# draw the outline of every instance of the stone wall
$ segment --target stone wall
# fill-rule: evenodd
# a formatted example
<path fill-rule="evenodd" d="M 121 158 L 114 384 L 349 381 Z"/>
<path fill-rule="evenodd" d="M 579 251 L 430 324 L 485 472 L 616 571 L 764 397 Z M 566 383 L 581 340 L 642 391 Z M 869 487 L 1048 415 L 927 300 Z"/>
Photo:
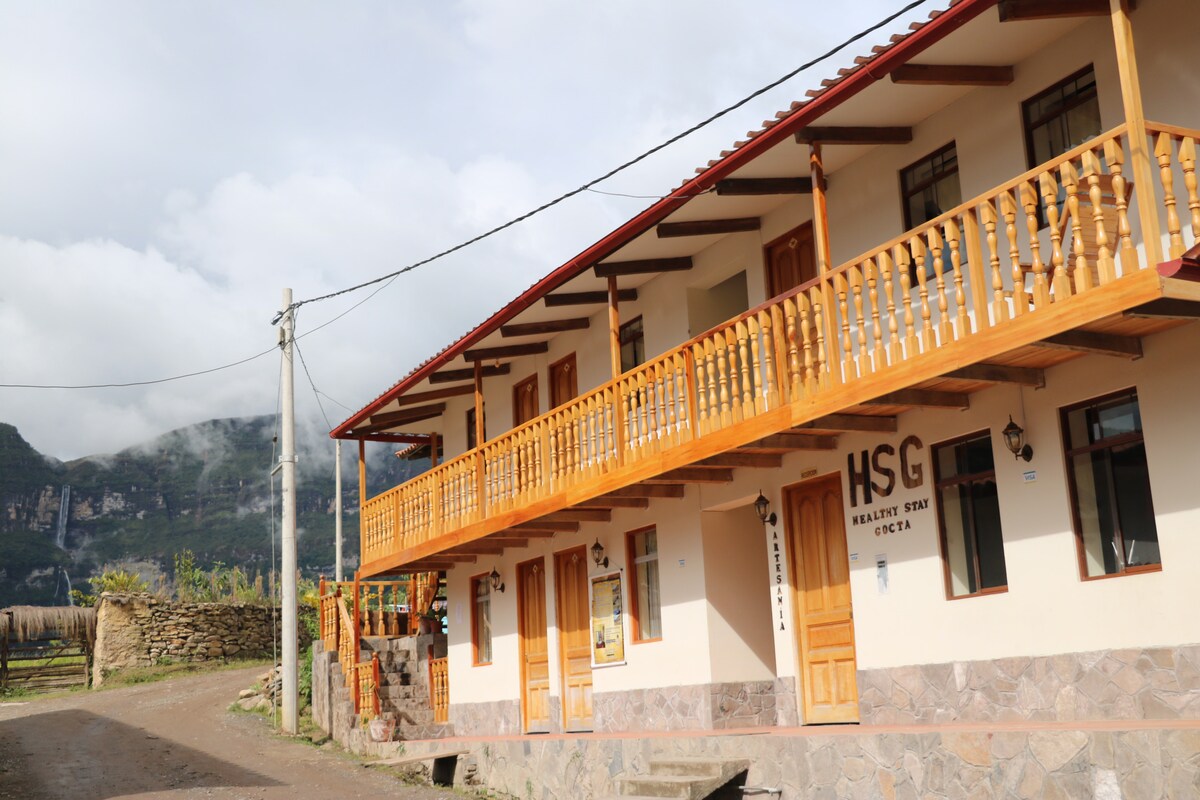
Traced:
<path fill-rule="evenodd" d="M 275 631 L 281 628 L 280 610 L 251 605 L 216 603 L 187 603 L 160 599 L 147 594 L 128 595 L 103 593 L 97 603 L 97 629 L 94 658 L 93 681 L 98 687 L 107 675 L 124 668 L 149 666 L 166 662 L 226 661 L 232 659 L 272 657 Z M 310 642 L 306 625 L 300 624 L 300 647 L 302 652 Z M 310 609 L 301 609 L 302 615 Z"/>
<path fill-rule="evenodd" d="M 945 722 L 1200 719 L 1200 645 L 1173 647 L 1117 650 L 928 665 L 858 671 L 861 723 L 869 724 L 941 723 Z"/>

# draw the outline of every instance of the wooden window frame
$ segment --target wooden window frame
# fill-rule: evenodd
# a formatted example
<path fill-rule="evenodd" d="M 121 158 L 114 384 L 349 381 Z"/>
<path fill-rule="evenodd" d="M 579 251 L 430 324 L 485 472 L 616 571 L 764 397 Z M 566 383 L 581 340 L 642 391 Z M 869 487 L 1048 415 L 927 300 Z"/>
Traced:
<path fill-rule="evenodd" d="M 642 361 L 629 367 L 625 367 L 623 356 L 621 366 L 623 374 L 646 362 L 645 343 L 645 328 L 642 314 L 619 325 L 618 333 L 618 346 L 623 355 L 624 346 L 640 339 L 642 346 Z M 635 323 L 639 325 L 636 335 L 627 335 L 627 331 L 631 330 Z"/>
<path fill-rule="evenodd" d="M 951 175 L 959 175 L 959 164 L 955 139 L 946 144 L 933 150 L 900 169 L 898 174 L 900 189 L 904 230 L 908 231 L 916 227 L 912 222 L 908 201 L 910 197 L 921 192 L 945 178 Z M 955 165 L 953 170 L 936 174 L 910 189 L 905 190 L 905 174 L 919 165 L 935 158 L 953 149 L 955 156 Z M 962 195 L 960 182 L 960 197 Z"/>
<path fill-rule="evenodd" d="M 477 616 L 478 612 L 478 599 L 476 587 L 482 583 L 488 589 L 489 626 L 489 638 L 491 626 L 491 601 L 492 591 L 490 585 L 490 573 L 482 573 L 469 578 L 470 599 L 471 603 L 470 612 L 471 643 L 472 655 L 472 666 L 490 666 L 493 662 L 490 657 L 486 662 L 479 659 L 479 646 Z M 488 649 L 492 651 L 492 641 L 488 642 Z M 494 658 L 494 651 L 489 654 Z"/>
<path fill-rule="evenodd" d="M 660 632 L 657 637 L 643 638 L 641 632 L 641 623 L 639 617 L 639 599 L 637 585 L 637 559 L 650 560 L 650 557 L 637 557 L 634 544 L 636 536 L 651 531 L 656 531 L 657 526 L 653 524 L 625 532 L 625 541 L 626 561 L 629 578 L 629 587 L 630 605 L 628 613 L 631 626 L 631 644 L 640 644 L 658 642 L 662 641 L 662 618 L 660 601 L 659 622 Z M 660 563 L 659 578 L 659 592 L 661 602 L 661 561 L 656 543 L 656 551 L 652 559 Z"/>
<path fill-rule="evenodd" d="M 934 480 L 933 485 L 937 525 L 939 533 L 939 548 L 942 565 L 946 599 L 951 601 L 1007 593 L 1009 585 L 981 588 L 977 591 L 958 595 L 953 593 L 948 553 L 948 540 L 941 494 L 943 488 L 990 478 L 996 482 L 994 443 L 989 429 L 983 429 L 932 444 L 929 449 Z M 990 471 L 970 473 L 943 480 L 939 474 L 938 449 L 945 447 L 950 447 L 986 436 L 993 451 L 993 467 Z M 972 563 L 976 585 L 981 584 L 978 538 L 973 528 L 970 534 L 976 538 Z M 1005 558 L 1005 572 L 1007 581 L 1007 562 Z M 1001 525 L 1002 552 L 1003 548 L 1003 534 Z"/>
<path fill-rule="evenodd" d="M 1059 409 L 1060 430 L 1069 491 L 1069 499 L 1080 580 L 1087 582 L 1117 578 L 1133 575 L 1162 572 L 1161 551 L 1159 564 L 1133 566 L 1122 566 L 1121 571 L 1088 576 L 1078 501 L 1077 484 L 1073 460 L 1078 455 L 1144 441 L 1144 430 L 1112 437 L 1080 447 L 1069 448 L 1069 429 L 1068 416 L 1071 412 L 1112 399 L 1130 395 L 1137 401 L 1140 414 L 1140 403 L 1136 386 L 1131 386 L 1063 407 Z M 1124 538 L 1120 526 L 1119 515 L 1113 510 L 1115 534 L 1119 539 L 1121 553 L 1124 554 Z M 1147 502 L 1157 530 L 1157 517 L 1154 511 L 1152 486 L 1148 486 Z"/>
<path fill-rule="evenodd" d="M 1021 119 L 1027 158 L 1027 168 L 1033 169 L 1040 165 L 1035 160 L 1036 156 L 1033 141 L 1033 130 L 1077 108 L 1094 97 L 1099 102 L 1098 84 L 1093 63 L 1089 64 L 1022 101 L 1021 106 Z M 1034 103 L 1059 90 L 1066 84 L 1077 80 L 1089 72 L 1093 74 L 1093 93 L 1089 95 L 1077 95 L 1070 103 L 1065 105 L 1053 114 L 1045 115 L 1033 121 L 1028 120 L 1027 108 Z"/>

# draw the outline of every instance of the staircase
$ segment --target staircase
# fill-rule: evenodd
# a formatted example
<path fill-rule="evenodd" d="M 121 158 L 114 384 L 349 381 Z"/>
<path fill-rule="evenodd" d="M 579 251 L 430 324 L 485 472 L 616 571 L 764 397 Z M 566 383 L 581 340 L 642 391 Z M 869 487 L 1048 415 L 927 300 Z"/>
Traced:
<path fill-rule="evenodd" d="M 377 690 L 380 702 L 380 717 L 395 721 L 395 740 L 442 738 L 453 735 L 452 728 L 448 723 L 435 722 L 431 698 L 428 654 L 446 650 L 445 636 L 440 634 L 385 638 L 381 637 L 363 637 L 360 655 L 363 661 L 375 655 L 379 658 L 380 680 Z M 426 658 L 421 658 L 420 653 L 426 653 Z"/>
<path fill-rule="evenodd" d="M 739 800 L 743 797 L 741 789 L 750 765 L 748 760 L 729 760 L 706 758 L 673 757 L 649 761 L 649 774 L 617 780 L 618 793 L 603 800 L 660 800 L 664 798 L 677 798 L 681 800 Z"/>

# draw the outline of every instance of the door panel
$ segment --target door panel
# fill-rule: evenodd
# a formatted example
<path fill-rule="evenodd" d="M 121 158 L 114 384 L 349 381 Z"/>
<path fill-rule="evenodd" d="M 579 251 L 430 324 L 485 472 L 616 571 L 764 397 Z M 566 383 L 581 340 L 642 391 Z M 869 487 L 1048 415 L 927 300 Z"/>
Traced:
<path fill-rule="evenodd" d="M 514 385 L 513 392 L 513 407 L 514 427 L 518 426 L 527 421 L 533 419 L 539 415 L 539 402 L 537 373 L 534 374 Z"/>
<path fill-rule="evenodd" d="M 548 657 L 544 559 L 539 558 L 518 565 L 518 625 L 522 691 L 521 696 L 522 721 L 526 732 L 545 732 L 549 730 L 549 661 Z"/>
<path fill-rule="evenodd" d="M 576 360 L 575 352 L 550 365 L 550 407 L 555 408 L 565 404 L 578 395 Z"/>
<path fill-rule="evenodd" d="M 583 546 L 555 554 L 556 586 L 556 610 L 559 631 L 564 727 L 568 731 L 592 730 L 592 710 L 591 631 L 587 584 L 587 550 Z"/>
<path fill-rule="evenodd" d="M 767 245 L 765 249 L 767 268 L 767 288 L 769 297 L 774 297 L 817 277 L 817 269 L 812 224 L 805 223 Z"/>
<path fill-rule="evenodd" d="M 835 475 L 785 488 L 785 522 L 788 533 L 792 575 L 795 586 L 797 627 L 800 635 L 801 680 L 805 723 L 857 722 L 858 716 L 854 630 L 840 476 Z"/>

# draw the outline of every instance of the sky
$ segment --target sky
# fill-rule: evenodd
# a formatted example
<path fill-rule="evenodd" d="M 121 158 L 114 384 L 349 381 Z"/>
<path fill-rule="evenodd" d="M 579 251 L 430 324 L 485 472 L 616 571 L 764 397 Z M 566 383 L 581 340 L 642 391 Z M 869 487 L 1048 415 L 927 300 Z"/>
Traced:
<path fill-rule="evenodd" d="M 162 3 L 153 0 L 34 3 L 0 0 L 0 384 L 94 384 L 151 380 L 216 367 L 272 350 L 247 364 L 202 376 L 128 389 L 0 389 L 0 422 L 12 423 L 40 451 L 64 460 L 122 449 L 178 427 L 213 418 L 275 413 L 280 387 L 275 314 L 286 286 L 298 301 L 355 285 L 457 244 L 590 180 L 751 93 L 903 6 L 902 0 L 863 0 L 842 4 L 770 0 L 734 5 L 716 0 L 494 0 Z M 634 198 L 587 192 L 471 248 L 404 275 L 321 330 L 314 330 L 364 300 L 369 290 L 302 307 L 296 321 L 304 367 L 296 372 L 296 409 L 304 429 L 324 433 L 530 285 L 667 192 L 737 139 L 888 35 L 945 3 L 931 0 L 892 25 L 596 188 Z"/>

